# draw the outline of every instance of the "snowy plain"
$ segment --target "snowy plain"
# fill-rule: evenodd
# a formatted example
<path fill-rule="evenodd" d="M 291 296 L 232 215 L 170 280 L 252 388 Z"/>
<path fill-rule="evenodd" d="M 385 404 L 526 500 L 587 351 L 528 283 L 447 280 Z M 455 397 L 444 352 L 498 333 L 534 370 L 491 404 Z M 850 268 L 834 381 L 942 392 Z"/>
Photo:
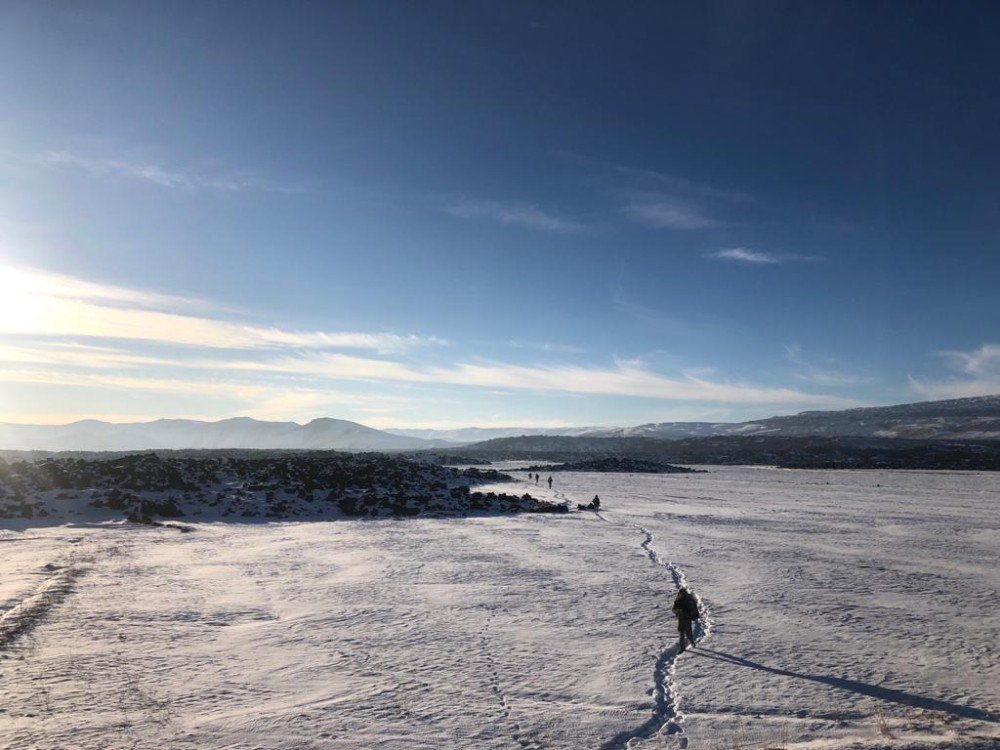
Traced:
<path fill-rule="evenodd" d="M 848 748 L 999 748 L 1000 738 L 1000 476 L 982 473 L 781 470 L 708 466 L 706 475 L 554 474 L 553 490 L 524 481 L 485 487 L 585 503 L 599 493 L 602 512 L 431 519 L 194 523 L 194 533 L 116 523 L 28 526 L 26 521 L 0 523 L 0 748 L 387 748 Z M 698 648 L 679 655 L 670 604 L 680 581 L 700 595 L 705 614 Z"/>

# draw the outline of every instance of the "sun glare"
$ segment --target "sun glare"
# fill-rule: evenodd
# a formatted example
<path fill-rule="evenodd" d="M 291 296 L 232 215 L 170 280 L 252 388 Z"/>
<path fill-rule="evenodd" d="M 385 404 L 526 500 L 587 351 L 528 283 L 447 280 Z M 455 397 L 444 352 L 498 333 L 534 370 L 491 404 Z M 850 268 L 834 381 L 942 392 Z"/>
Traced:
<path fill-rule="evenodd" d="M 0 333 L 9 334 L 22 334 L 35 332 L 37 323 L 45 313 L 47 304 L 46 296 L 39 293 L 38 287 L 30 275 L 17 269 L 3 268 L 0 271 Z"/>

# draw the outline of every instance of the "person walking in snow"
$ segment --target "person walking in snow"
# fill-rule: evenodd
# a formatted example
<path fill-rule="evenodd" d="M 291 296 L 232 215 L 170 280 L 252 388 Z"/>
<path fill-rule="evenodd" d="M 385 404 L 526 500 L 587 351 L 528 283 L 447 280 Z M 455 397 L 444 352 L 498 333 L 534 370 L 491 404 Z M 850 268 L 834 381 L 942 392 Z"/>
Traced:
<path fill-rule="evenodd" d="M 671 609 L 677 618 L 677 626 L 680 640 L 679 652 L 683 652 L 686 648 L 685 640 L 694 648 L 695 642 L 693 631 L 693 622 L 700 618 L 697 601 L 694 596 L 689 593 L 686 588 L 681 587 L 676 596 Z"/>
<path fill-rule="evenodd" d="M 548 485 L 549 489 L 551 489 L 553 480 L 551 474 L 548 478 Z"/>
<path fill-rule="evenodd" d="M 535 481 L 536 485 L 538 484 L 540 479 L 540 476 L 537 472 L 535 475 Z"/>

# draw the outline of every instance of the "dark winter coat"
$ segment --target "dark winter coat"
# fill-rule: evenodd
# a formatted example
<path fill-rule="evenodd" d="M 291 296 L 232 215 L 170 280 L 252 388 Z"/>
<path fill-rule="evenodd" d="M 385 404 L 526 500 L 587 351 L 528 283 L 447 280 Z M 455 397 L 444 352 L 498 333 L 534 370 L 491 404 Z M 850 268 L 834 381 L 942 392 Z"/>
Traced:
<path fill-rule="evenodd" d="M 688 593 L 684 592 L 679 592 L 676 597 L 671 610 L 679 617 L 684 617 L 691 620 L 697 620 L 700 616 L 696 599 Z"/>

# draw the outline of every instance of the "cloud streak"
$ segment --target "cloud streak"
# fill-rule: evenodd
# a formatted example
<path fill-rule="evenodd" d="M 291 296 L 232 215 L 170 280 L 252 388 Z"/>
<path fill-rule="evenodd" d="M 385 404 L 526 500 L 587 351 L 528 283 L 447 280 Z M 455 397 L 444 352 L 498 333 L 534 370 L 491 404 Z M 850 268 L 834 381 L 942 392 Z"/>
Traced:
<path fill-rule="evenodd" d="M 699 316 L 699 320 L 684 319 L 674 316 L 640 303 L 626 292 L 620 284 L 612 290 L 611 303 L 620 313 L 655 329 L 659 332 L 673 335 L 688 336 L 702 335 L 713 328 L 718 327 L 718 323 L 705 318 L 703 313 L 694 313 Z"/>
<path fill-rule="evenodd" d="M 331 348 L 366 349 L 385 353 L 402 351 L 414 346 L 445 344 L 442 339 L 409 334 L 331 331 L 298 331 L 229 321 L 213 317 L 168 311 L 162 308 L 191 307 L 202 303 L 184 298 L 153 294 L 28 270 L 7 268 L 0 277 L 0 298 L 4 317 L 0 330 L 9 335 L 139 340 L 182 346 L 245 349 L 272 347 Z"/>
<path fill-rule="evenodd" d="M 503 203 L 487 200 L 485 201 L 467 201 L 447 206 L 446 212 L 459 218 L 468 219 L 484 219 L 504 224 L 520 226 L 531 229 L 562 233 L 570 233 L 584 231 L 586 226 L 576 221 L 556 216 L 541 209 L 534 205 L 521 203 Z"/>
<path fill-rule="evenodd" d="M 301 409 L 333 402 L 321 394 L 336 393 L 344 382 L 470 388 L 483 392 L 518 391 L 782 407 L 833 408 L 857 405 L 856 401 L 798 390 L 723 379 L 710 369 L 690 370 L 676 378 L 660 374 L 639 360 L 614 360 L 611 364 L 583 366 L 564 361 L 521 363 L 476 360 L 472 358 L 441 363 L 440 356 L 428 361 L 428 348 L 447 343 L 438 338 L 411 334 L 291 330 L 278 326 L 262 326 L 169 308 L 181 306 L 210 309 L 209 303 L 167 295 L 146 295 L 140 291 L 32 271 L 7 269 L 0 276 L 0 298 L 4 307 L 0 331 L 8 336 L 0 346 L 0 380 L 13 383 L 72 388 L 87 387 L 122 393 L 160 393 L 241 402 L 275 417 L 284 405 Z M 539 356 L 574 356 L 568 348 L 542 345 Z"/>
<path fill-rule="evenodd" d="M 45 151 L 37 159 L 49 167 L 78 169 L 94 175 L 105 176 L 109 175 L 144 181 L 164 188 L 203 189 L 227 192 L 255 191 L 281 193 L 294 193 L 305 192 L 303 188 L 279 185 L 249 177 L 233 175 L 215 175 L 172 169 L 157 164 L 131 161 L 115 158 L 96 158 L 65 151 Z"/>
<path fill-rule="evenodd" d="M 788 388 L 770 388 L 735 382 L 720 382 L 690 375 L 679 378 L 664 377 L 635 362 L 616 362 L 613 367 L 584 367 L 566 364 L 518 365 L 503 363 L 461 363 L 445 366 L 419 367 L 396 361 L 363 357 L 339 353 L 323 353 L 296 357 L 218 361 L 204 360 L 183 360 L 170 363 L 175 367 L 233 373 L 251 373 L 309 378 L 315 381 L 342 381 L 415 383 L 493 389 L 498 388 L 611 396 L 623 396 L 678 401 L 706 401 L 715 403 L 840 408 L 859 405 L 857 401 L 833 396 L 812 394 Z M 185 393 L 230 393 L 233 386 L 202 378 L 175 378 L 124 376 L 114 374 L 90 373 L 84 375 L 15 368 L 0 371 L 0 378 L 11 382 L 80 385 Z M 98 359 L 92 366 L 112 366 L 114 362 Z"/>
<path fill-rule="evenodd" d="M 636 185 L 677 195 L 697 196 L 702 198 L 725 201 L 735 203 L 749 202 L 753 198 L 748 194 L 737 190 L 725 189 L 653 170 L 630 167 L 622 165 L 612 165 L 612 169 L 618 173 L 632 180 Z"/>
<path fill-rule="evenodd" d="M 952 350 L 937 352 L 938 356 L 943 357 L 951 368 L 959 372 L 961 376 L 939 381 L 926 381 L 909 376 L 909 382 L 913 391 L 928 399 L 948 399 L 1000 394 L 1000 344 L 986 343 L 976 349 L 969 351 Z"/>
<path fill-rule="evenodd" d="M 709 217 L 698 208 L 687 202 L 668 195 L 653 193 L 633 193 L 623 209 L 625 215 L 634 221 L 656 229 L 689 230 L 703 229 L 721 226 L 721 222 Z"/>
<path fill-rule="evenodd" d="M 801 380 L 818 385 L 828 387 L 843 387 L 866 382 L 866 378 L 838 369 L 832 360 L 823 361 L 821 365 L 805 357 L 800 345 L 790 345 L 785 347 L 787 361 L 796 367 L 795 377 Z"/>
<path fill-rule="evenodd" d="M 726 261 L 755 265 L 774 265 L 800 261 L 811 261 L 818 259 L 814 256 L 808 256 L 793 254 L 772 253 L 754 250 L 742 247 L 734 247 L 705 253 L 704 257 L 715 260 Z"/>

